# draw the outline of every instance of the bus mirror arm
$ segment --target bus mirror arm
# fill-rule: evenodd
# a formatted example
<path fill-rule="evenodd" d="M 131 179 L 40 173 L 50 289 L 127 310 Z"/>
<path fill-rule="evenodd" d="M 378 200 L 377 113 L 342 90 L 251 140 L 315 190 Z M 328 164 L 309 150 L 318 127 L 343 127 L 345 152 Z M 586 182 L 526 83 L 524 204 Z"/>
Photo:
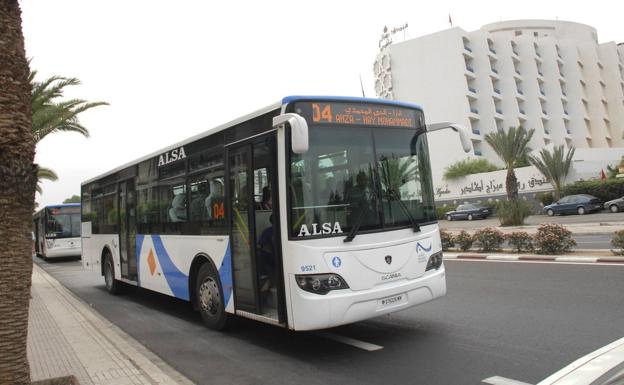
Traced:
<path fill-rule="evenodd" d="M 306 120 L 301 116 L 295 113 L 286 113 L 273 117 L 273 127 L 276 128 L 287 123 L 291 126 L 291 133 L 292 151 L 297 154 L 303 154 L 307 152 L 309 148 L 308 127 Z"/>
<path fill-rule="evenodd" d="M 438 123 L 427 125 L 427 132 L 431 132 L 436 131 L 443 129 L 449 128 L 458 133 L 460 138 L 461 143 L 464 151 L 468 154 L 472 149 L 472 143 L 468 136 L 464 127 L 458 124 L 449 122 L 441 122 L 443 123 Z"/>

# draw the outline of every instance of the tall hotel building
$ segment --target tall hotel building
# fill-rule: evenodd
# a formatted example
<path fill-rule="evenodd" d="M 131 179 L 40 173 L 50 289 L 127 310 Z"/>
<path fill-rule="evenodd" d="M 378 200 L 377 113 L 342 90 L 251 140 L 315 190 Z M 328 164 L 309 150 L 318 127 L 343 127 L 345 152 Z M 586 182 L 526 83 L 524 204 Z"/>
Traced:
<path fill-rule="evenodd" d="M 590 26 L 572 22 L 537 20 L 521 20 L 489 24 L 474 32 L 467 32 L 458 27 L 390 45 L 381 50 L 374 64 L 376 94 L 382 98 L 412 102 L 423 106 L 428 122 L 452 121 L 463 125 L 469 130 L 474 149 L 472 156 L 481 156 L 496 164 L 500 164 L 497 157 L 484 140 L 485 134 L 517 125 L 536 130 L 530 145 L 534 150 L 553 144 L 589 148 L 624 147 L 624 44 L 611 42 L 599 44 L 596 30 Z M 435 180 L 439 181 L 446 166 L 466 157 L 455 135 L 450 132 L 432 133 L 429 140 Z"/>

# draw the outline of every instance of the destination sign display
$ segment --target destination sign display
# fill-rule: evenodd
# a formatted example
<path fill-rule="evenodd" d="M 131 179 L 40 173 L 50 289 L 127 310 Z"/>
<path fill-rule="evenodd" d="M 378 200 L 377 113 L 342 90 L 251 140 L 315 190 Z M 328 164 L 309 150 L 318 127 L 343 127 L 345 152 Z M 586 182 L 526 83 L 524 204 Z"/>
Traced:
<path fill-rule="evenodd" d="M 80 206 L 67 206 L 65 207 L 58 207 L 48 208 L 48 212 L 53 215 L 68 214 L 80 214 L 81 210 Z"/>
<path fill-rule="evenodd" d="M 307 119 L 309 123 L 318 124 L 363 125 L 370 126 L 416 128 L 420 126 L 419 115 L 417 111 L 406 108 L 379 105 L 375 104 L 358 104 L 335 102 L 305 102 L 296 104 L 296 111 Z"/>

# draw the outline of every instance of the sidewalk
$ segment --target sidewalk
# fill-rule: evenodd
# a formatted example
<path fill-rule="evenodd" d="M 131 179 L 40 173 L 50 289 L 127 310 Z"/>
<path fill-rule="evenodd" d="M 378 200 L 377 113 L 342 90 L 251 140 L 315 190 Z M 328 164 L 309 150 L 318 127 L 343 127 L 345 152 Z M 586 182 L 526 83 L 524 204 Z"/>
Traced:
<path fill-rule="evenodd" d="M 607 254 L 608 250 L 578 250 L 564 255 L 549 255 L 525 253 L 498 252 L 484 253 L 473 251 L 460 252 L 448 251 L 444 251 L 444 260 L 483 260 L 506 261 L 550 262 L 579 263 L 595 263 L 621 265 L 624 266 L 624 257 L 613 256 L 610 252 Z"/>
<path fill-rule="evenodd" d="M 82 385 L 109 384 L 121 385 L 132 384 L 193 384 L 191 382 L 124 332 L 97 313 L 41 268 L 35 264 L 33 270 L 28 335 L 28 355 L 31 371 L 31 380 L 35 381 L 58 377 L 74 375 Z"/>
<path fill-rule="evenodd" d="M 584 223 L 560 224 L 569 230 L 574 234 L 580 235 L 601 234 L 612 234 L 616 231 L 620 230 L 624 230 L 624 222 L 597 222 L 593 223 Z M 525 225 L 523 226 L 492 226 L 505 234 L 518 231 L 524 231 L 530 234 L 535 234 L 539 225 Z M 486 226 L 475 228 L 462 228 L 461 223 L 463 222 L 457 222 L 452 225 L 446 224 L 440 228 L 454 234 L 464 230 L 471 234 L 477 230 L 488 226 Z M 543 223 L 549 223 L 548 219 L 546 218 Z"/>

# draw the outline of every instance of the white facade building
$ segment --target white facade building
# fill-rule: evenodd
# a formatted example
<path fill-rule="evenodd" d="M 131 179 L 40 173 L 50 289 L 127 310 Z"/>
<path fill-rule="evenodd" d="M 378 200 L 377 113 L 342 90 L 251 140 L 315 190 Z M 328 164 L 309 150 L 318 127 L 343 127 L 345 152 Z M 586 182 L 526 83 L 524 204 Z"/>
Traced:
<path fill-rule="evenodd" d="M 380 51 L 374 66 L 377 96 L 384 98 L 412 102 L 423 106 L 428 122 L 452 121 L 462 124 L 470 131 L 474 149 L 472 156 L 482 156 L 496 164 L 502 164 L 484 140 L 485 134 L 517 125 L 536 130 L 530 146 L 534 149 L 561 144 L 578 148 L 621 148 L 624 155 L 624 44 L 598 43 L 596 30 L 589 26 L 573 22 L 538 20 L 521 20 L 489 24 L 476 31 L 468 32 L 458 27 L 387 46 Z M 434 182 L 439 186 L 446 166 L 466 156 L 453 132 L 439 132 L 429 135 Z"/>

